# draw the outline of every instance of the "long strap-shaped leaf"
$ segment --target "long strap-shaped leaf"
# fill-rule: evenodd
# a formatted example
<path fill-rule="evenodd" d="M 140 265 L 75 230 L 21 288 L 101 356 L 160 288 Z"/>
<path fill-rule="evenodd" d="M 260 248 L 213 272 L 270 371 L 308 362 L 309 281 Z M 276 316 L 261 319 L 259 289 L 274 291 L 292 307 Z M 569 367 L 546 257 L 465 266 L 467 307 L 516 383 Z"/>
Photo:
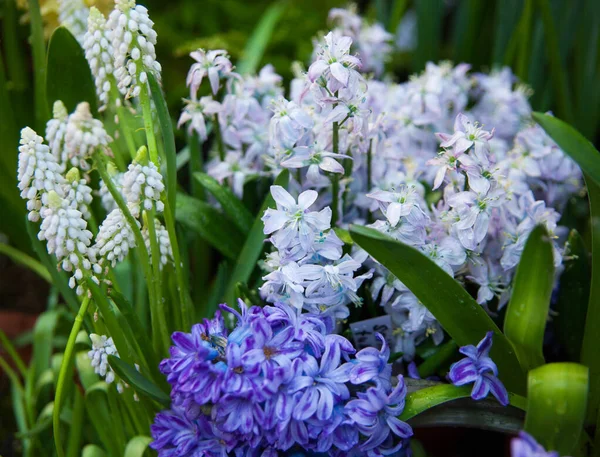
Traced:
<path fill-rule="evenodd" d="M 460 346 L 478 343 L 488 330 L 494 332 L 494 343 L 491 354 L 499 369 L 499 376 L 509 390 L 521 394 L 525 392 L 525 378 L 511 344 L 481 306 L 467 293 L 465 289 L 431 260 L 419 251 L 395 240 L 371 228 L 356 226 L 352 226 L 350 232 L 353 239 L 373 257 L 387 268 L 415 294 L 422 304 L 427 307 L 443 327 Z"/>
<path fill-rule="evenodd" d="M 582 365 L 571 363 L 552 363 L 537 368 L 529 373 L 528 386 L 527 412 L 525 424 L 525 430 L 533 436 L 547 449 L 558 451 L 559 455 L 570 455 L 575 448 L 583 431 L 588 395 L 588 369 Z"/>
<path fill-rule="evenodd" d="M 544 226 L 538 226 L 531 233 L 528 238 L 516 272 L 512 294 L 504 322 L 504 332 L 509 341 L 513 343 L 518 358 L 525 372 L 544 364 L 544 358 L 542 350 L 543 341 L 554 280 L 554 270 L 552 244 Z"/>
<path fill-rule="evenodd" d="M 600 152 L 582 135 L 575 129 L 559 119 L 540 113 L 533 113 L 533 117 L 543 129 L 547 132 L 563 151 L 579 164 L 585 175 L 589 199 L 592 230 L 592 279 L 581 356 L 582 363 L 590 368 L 590 395 L 588 411 L 588 421 L 596 420 L 600 404 L 600 358 L 597 353 L 597 343 L 600 332 Z"/>

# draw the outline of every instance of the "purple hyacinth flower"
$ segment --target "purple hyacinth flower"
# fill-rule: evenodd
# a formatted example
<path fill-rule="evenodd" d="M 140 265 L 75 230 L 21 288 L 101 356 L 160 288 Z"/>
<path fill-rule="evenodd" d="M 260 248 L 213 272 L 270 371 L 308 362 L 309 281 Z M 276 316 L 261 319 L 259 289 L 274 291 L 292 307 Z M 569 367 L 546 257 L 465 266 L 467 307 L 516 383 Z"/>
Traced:
<path fill-rule="evenodd" d="M 461 347 L 459 351 L 467 357 L 453 364 L 450 369 L 449 378 L 454 385 L 460 386 L 471 383 L 474 383 L 473 389 L 470 396 L 475 400 L 479 400 L 484 398 L 491 392 L 494 397 L 505 407 L 509 402 L 507 390 L 499 379 L 497 378 L 498 372 L 497 366 L 488 355 L 492 345 L 493 332 L 491 331 L 486 334 L 483 340 L 478 343 L 477 347 L 470 345 Z"/>
<path fill-rule="evenodd" d="M 557 451 L 546 451 L 532 436 L 522 430 L 518 436 L 512 439 L 511 444 L 511 457 L 560 457 Z"/>
<path fill-rule="evenodd" d="M 403 377 L 399 374 L 398 383 L 392 391 L 388 393 L 389 389 L 374 387 L 369 388 L 366 393 L 358 392 L 358 398 L 347 403 L 346 408 L 348 415 L 355 423 L 361 434 L 368 437 L 367 441 L 361 444 L 361 449 L 369 454 L 376 455 L 378 449 L 382 446 L 387 446 L 390 436 L 390 432 L 403 440 L 409 438 L 413 433 L 412 428 L 406 423 L 397 418 L 403 411 L 405 403 L 406 389 Z M 393 447 L 397 450 L 402 446 L 402 442 Z M 391 448 L 386 447 L 386 452 L 391 451 Z"/>
<path fill-rule="evenodd" d="M 376 337 L 382 342 L 382 346 L 380 350 L 372 347 L 368 347 L 363 349 L 356 354 L 356 359 L 353 363 L 353 367 L 349 377 L 352 384 L 362 384 L 372 380 L 376 383 L 384 388 L 389 388 L 391 376 L 391 365 L 388 364 L 390 350 L 385 339 L 381 334 L 377 333 Z"/>

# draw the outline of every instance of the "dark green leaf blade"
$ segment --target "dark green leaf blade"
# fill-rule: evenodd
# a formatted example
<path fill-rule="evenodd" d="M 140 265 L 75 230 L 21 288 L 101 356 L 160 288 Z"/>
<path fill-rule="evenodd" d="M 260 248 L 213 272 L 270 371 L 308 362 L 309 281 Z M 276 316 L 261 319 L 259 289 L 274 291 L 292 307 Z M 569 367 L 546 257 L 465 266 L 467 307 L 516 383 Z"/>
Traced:
<path fill-rule="evenodd" d="M 256 72 L 277 23 L 285 10 L 285 1 L 280 1 L 270 5 L 261 18 L 259 22 L 248 40 L 241 59 L 237 65 L 237 69 L 240 74 L 250 74 Z"/>
<path fill-rule="evenodd" d="M 109 364 L 116 374 L 139 393 L 145 395 L 166 407 L 170 406 L 170 397 L 157 386 L 141 374 L 132 366 L 115 356 L 109 354 L 108 359 Z"/>
<path fill-rule="evenodd" d="M 576 162 L 587 175 L 600 185 L 600 154 L 588 140 L 575 129 L 568 124 L 555 117 L 534 111 L 533 116 L 534 119 L 558 145 L 558 146 Z"/>
<path fill-rule="evenodd" d="M 518 358 L 525 372 L 544 364 L 544 358 L 542 350 L 543 340 L 554 281 L 553 247 L 545 227 L 540 225 L 535 228 L 528 237 L 513 283 L 513 290 L 506 314 L 504 325 L 504 333 L 514 346 Z"/>
<path fill-rule="evenodd" d="M 56 29 L 52 35 L 48 48 L 47 65 L 46 94 L 48 107 L 51 113 L 55 100 L 61 100 L 69 112 L 73 111 L 79 102 L 88 102 L 93 113 L 97 111 L 95 84 L 83 50 L 73 35 L 65 27 L 61 26 Z"/>
<path fill-rule="evenodd" d="M 176 200 L 177 211 L 176 216 L 176 220 L 188 228 L 194 231 L 230 259 L 236 259 L 241 251 L 243 236 L 228 218 L 210 205 L 206 203 L 182 193 L 177 193 Z"/>
<path fill-rule="evenodd" d="M 248 235 L 241 251 L 229 280 L 224 297 L 226 302 L 231 305 L 235 305 L 235 290 L 238 283 L 248 283 L 248 280 L 264 248 L 264 238 L 262 216 L 266 209 L 275 205 L 273 198 L 270 191 L 265 199 Z M 274 185 L 287 186 L 289 179 L 289 170 L 283 170 L 275 180 Z"/>
<path fill-rule="evenodd" d="M 556 303 L 556 310 L 559 316 L 552 321 L 557 337 L 565 349 L 571 361 L 578 361 L 581 351 L 590 291 L 591 270 L 588 253 L 583 240 L 577 231 L 572 230 L 568 239 L 568 258 L 564 259 L 564 270 L 560 278 L 560 286 Z"/>
<path fill-rule="evenodd" d="M 171 208 L 175 211 L 175 203 L 177 184 L 177 176 L 176 149 L 173 128 L 166 101 L 164 97 L 161 89 L 152 72 L 147 72 L 148 76 L 148 82 L 150 87 L 151 93 L 156 109 L 157 116 L 163 140 L 166 159 L 166 165 L 167 173 L 166 181 L 167 197 Z"/>
<path fill-rule="evenodd" d="M 558 451 L 559 455 L 570 455 L 575 448 L 582 432 L 585 418 L 588 395 L 588 368 L 574 363 L 553 363 L 536 368 L 529 373 L 528 386 L 527 413 L 524 429 L 548 450 Z"/>
<path fill-rule="evenodd" d="M 247 235 L 254 221 L 254 219 L 251 213 L 229 188 L 222 185 L 212 177 L 202 172 L 197 172 L 193 174 L 196 181 L 197 181 L 216 198 L 225 213 L 244 234 Z"/>
<path fill-rule="evenodd" d="M 427 307 L 459 346 L 474 344 L 481 340 L 488 331 L 494 331 L 494 344 L 490 354 L 499 367 L 499 376 L 509 390 L 518 393 L 525 393 L 525 378 L 511 344 L 481 306 L 475 302 L 465 289 L 431 260 L 419 251 L 401 243 L 373 229 L 359 226 L 351 226 L 350 233 L 356 243 L 387 268 L 414 293 L 423 305 Z"/>

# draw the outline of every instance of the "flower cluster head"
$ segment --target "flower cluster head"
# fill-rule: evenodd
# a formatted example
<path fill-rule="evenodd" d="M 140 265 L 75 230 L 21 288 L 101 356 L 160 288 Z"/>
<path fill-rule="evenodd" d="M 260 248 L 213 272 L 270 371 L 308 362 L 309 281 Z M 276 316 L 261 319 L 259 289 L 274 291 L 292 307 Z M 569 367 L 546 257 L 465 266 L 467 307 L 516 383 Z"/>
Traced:
<path fill-rule="evenodd" d="M 99 227 L 99 231 L 96 237 L 94 248 L 96 254 L 98 258 L 98 265 L 103 267 L 105 260 L 113 267 L 127 256 L 130 249 L 136 246 L 136 241 L 133 231 L 121 209 L 117 207 L 110 212 Z"/>
<path fill-rule="evenodd" d="M 87 161 L 98 148 L 107 149 L 109 144 L 112 140 L 104 128 L 103 124 L 100 120 L 94 119 L 91 113 L 89 104 L 86 101 L 78 104 L 74 112 L 69 117 L 66 126 L 64 138 L 64 147 L 71 165 L 86 170 L 90 169 Z"/>
<path fill-rule="evenodd" d="M 84 0 L 58 0 L 58 8 L 59 22 L 68 29 L 81 44 L 83 44 L 86 31 L 88 18 L 90 11 Z"/>
<path fill-rule="evenodd" d="M 104 110 L 109 103 L 111 88 L 114 83 L 113 79 L 114 65 L 114 51 L 110 34 L 106 24 L 106 19 L 102 13 L 95 7 L 91 7 L 88 20 L 87 30 L 83 42 L 83 46 L 86 58 L 90 66 L 91 71 L 95 81 L 96 91 L 100 105 L 99 111 Z"/>
<path fill-rule="evenodd" d="M 112 338 L 105 335 L 100 335 L 92 333 L 89 335 L 92 343 L 92 349 L 88 352 L 88 356 L 94 369 L 94 372 L 104 379 L 106 383 L 110 384 L 117 379 L 116 386 L 119 393 L 122 393 L 127 384 L 116 378 L 115 374 L 108 362 L 108 356 L 111 355 L 119 357 L 119 355 Z"/>
<path fill-rule="evenodd" d="M 122 181 L 122 191 L 132 214 L 137 218 L 140 214 L 141 210 L 149 211 L 154 208 L 160 213 L 164 208 L 164 204 L 161 200 L 161 194 L 165 189 L 162 176 L 154 163 L 147 160 L 147 152 L 145 147 L 141 147 L 135 160 L 129 165 L 128 170 L 124 175 Z"/>
<path fill-rule="evenodd" d="M 477 347 L 470 345 L 461 347 L 459 351 L 467 357 L 452 365 L 448 376 L 451 382 L 455 385 L 459 386 L 467 384 L 474 383 L 473 389 L 470 396 L 475 400 L 480 400 L 486 397 L 490 392 L 505 407 L 509 402 L 507 390 L 498 378 L 498 370 L 496 365 L 488 355 L 492 345 L 493 332 L 489 331 L 483 339 L 478 343 Z"/>
<path fill-rule="evenodd" d="M 305 309 L 317 314 L 322 313 L 330 318 L 345 318 L 350 313 L 346 305 L 351 302 L 361 304 L 357 292 L 364 279 L 372 277 L 370 272 L 360 276 L 353 275 L 361 266 L 361 262 L 342 252 L 343 243 L 330 227 L 331 219 L 331 210 L 328 206 L 319 211 L 310 211 L 309 208 L 316 202 L 318 195 L 316 191 L 308 190 L 300 194 L 297 201 L 281 186 L 271 186 L 271 193 L 276 203 L 276 209 L 267 208 L 262 219 L 265 225 L 263 233 L 271 235 L 270 240 L 277 251 L 269 255 L 267 262 L 268 268 L 272 270 L 264 277 L 265 283 L 260 289 L 264 298 L 271 303 L 287 303 L 298 309 Z"/>
<path fill-rule="evenodd" d="M 513 438 L 511 442 L 511 457 L 560 457 L 557 451 L 547 451 L 530 435 L 524 431 L 520 431 L 517 437 Z"/>
<path fill-rule="evenodd" d="M 153 28 L 154 23 L 150 20 L 147 8 L 141 5 L 136 5 L 135 0 L 115 0 L 115 9 L 111 12 L 106 25 L 110 32 L 111 42 L 115 54 L 114 63 L 114 73 L 119 91 L 127 98 L 139 96 L 142 90 L 148 90 L 147 82 L 149 72 L 160 82 L 161 67 L 156 58 L 155 46 L 157 41 L 157 35 Z"/>
<path fill-rule="evenodd" d="M 154 224 L 155 224 L 156 236 L 159 249 L 160 259 L 159 265 L 162 269 L 168 262 L 173 262 L 173 253 L 168 232 L 158 219 L 155 219 Z M 149 228 L 146 224 L 142 230 L 142 234 L 151 262 L 152 258 L 151 240 Z"/>
<path fill-rule="evenodd" d="M 204 78 L 208 78 L 213 96 L 219 91 L 221 80 L 229 75 L 233 70 L 233 66 L 226 51 L 224 50 L 215 50 L 207 51 L 199 49 L 189 54 L 196 62 L 191 66 L 186 79 L 186 85 L 190 88 L 190 92 L 192 100 L 196 100 L 198 90 Z"/>
<path fill-rule="evenodd" d="M 412 434 L 411 427 L 396 418 L 403 410 L 406 391 L 402 377 L 392 386 L 388 362 L 389 352 L 385 346 L 379 351 L 372 349 L 373 354 L 360 352 L 351 358 L 355 351 L 351 343 L 342 336 L 327 333 L 325 325 L 317 314 L 301 313 L 285 304 L 249 308 L 240 300 L 240 312 L 223 305 L 221 309 L 234 313 L 238 324 L 229 332 L 219 311 L 214 318 L 195 325 L 190 333 L 174 332 L 170 358 L 159 365 L 171 385 L 172 406 L 170 410 L 159 413 L 151 429 L 154 440 L 151 446 L 162 456 L 182 453 L 220 456 L 232 451 L 243 452 L 253 449 L 263 455 L 278 455 L 278 451 L 301 449 L 334 456 L 360 451 L 369 456 L 396 452 Z"/>

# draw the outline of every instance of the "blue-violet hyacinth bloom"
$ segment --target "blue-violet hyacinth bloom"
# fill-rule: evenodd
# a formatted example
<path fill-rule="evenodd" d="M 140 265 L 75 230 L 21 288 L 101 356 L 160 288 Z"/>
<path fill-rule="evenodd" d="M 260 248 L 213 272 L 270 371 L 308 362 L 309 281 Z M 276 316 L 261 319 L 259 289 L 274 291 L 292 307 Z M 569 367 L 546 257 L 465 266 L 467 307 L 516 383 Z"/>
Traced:
<path fill-rule="evenodd" d="M 511 457 L 560 457 L 557 451 L 547 451 L 530 435 L 524 431 L 520 431 L 518 436 L 512 439 L 511 444 Z"/>

